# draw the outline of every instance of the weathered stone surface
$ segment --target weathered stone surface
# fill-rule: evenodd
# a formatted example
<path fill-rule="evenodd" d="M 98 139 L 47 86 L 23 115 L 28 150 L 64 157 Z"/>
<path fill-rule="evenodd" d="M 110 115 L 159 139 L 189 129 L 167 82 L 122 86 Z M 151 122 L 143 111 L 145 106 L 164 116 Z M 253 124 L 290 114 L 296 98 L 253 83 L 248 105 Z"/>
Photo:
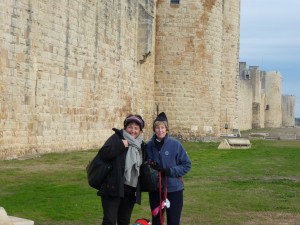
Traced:
<path fill-rule="evenodd" d="M 99 148 L 112 133 L 111 127 L 122 128 L 124 118 L 130 113 L 140 113 L 145 120 L 144 139 L 147 140 L 152 134 L 152 123 L 158 111 L 166 111 L 169 120 L 170 134 L 188 140 L 214 139 L 226 132 L 225 125 L 229 130 L 238 129 L 242 130 L 254 127 L 279 126 L 281 115 L 279 100 L 281 90 L 279 74 L 271 74 L 276 78 L 266 79 L 263 88 L 261 71 L 255 67 L 251 71 L 251 79 L 245 80 L 241 79 L 243 74 L 239 74 L 239 52 L 240 0 L 214 1 L 200 0 L 180 1 L 180 4 L 170 4 L 170 0 L 106 1 L 53 1 L 42 0 L 38 1 L 0 1 L 1 18 L 0 35 L 0 158 L 13 158 L 40 153 Z M 270 100 L 270 107 L 267 113 L 265 107 Z M 276 89 L 273 96 L 273 91 L 266 88 Z"/>
<path fill-rule="evenodd" d="M 8 216 L 7 213 L 3 207 L 0 207 L 0 225 L 34 225 L 34 221 L 22 218 L 12 216 Z"/>
<path fill-rule="evenodd" d="M 8 217 L 11 219 L 13 225 L 34 225 L 34 221 L 22 218 L 15 217 L 11 216 Z"/>
<path fill-rule="evenodd" d="M 4 208 L 2 207 L 0 207 L 0 224 L 3 225 L 13 225 L 12 221 L 11 221 L 6 212 Z"/>
<path fill-rule="evenodd" d="M 218 149 L 247 149 L 251 148 L 251 144 L 249 139 L 245 138 L 227 138 L 222 140 L 218 147 Z"/>
<path fill-rule="evenodd" d="M 228 139 L 223 139 L 220 143 L 218 147 L 218 149 L 231 149 L 231 148 L 227 140 Z"/>

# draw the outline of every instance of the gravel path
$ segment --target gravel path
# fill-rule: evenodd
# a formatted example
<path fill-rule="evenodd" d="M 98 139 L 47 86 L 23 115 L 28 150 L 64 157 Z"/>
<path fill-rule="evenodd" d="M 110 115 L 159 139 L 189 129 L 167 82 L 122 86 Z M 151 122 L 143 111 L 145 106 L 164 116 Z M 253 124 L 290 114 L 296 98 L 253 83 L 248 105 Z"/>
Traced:
<path fill-rule="evenodd" d="M 299 141 L 300 139 L 300 127 L 290 127 L 286 128 L 270 128 L 258 129 L 242 132 L 242 136 L 244 137 L 248 136 L 252 133 L 263 133 L 268 134 L 269 137 L 273 137 L 288 136 L 296 135 L 296 137 Z"/>

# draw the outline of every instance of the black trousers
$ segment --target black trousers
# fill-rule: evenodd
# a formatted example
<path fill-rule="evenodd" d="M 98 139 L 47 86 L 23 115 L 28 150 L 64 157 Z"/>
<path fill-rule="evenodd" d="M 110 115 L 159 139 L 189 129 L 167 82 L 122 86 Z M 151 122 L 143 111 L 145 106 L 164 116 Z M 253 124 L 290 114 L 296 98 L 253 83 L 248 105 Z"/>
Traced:
<path fill-rule="evenodd" d="M 103 212 L 104 214 L 103 218 L 102 225 L 129 225 L 130 223 L 131 216 L 135 202 L 135 198 L 134 194 L 125 194 L 124 198 L 116 197 L 105 196 L 101 196 Z"/>
<path fill-rule="evenodd" d="M 170 208 L 164 208 L 163 211 L 163 216 L 165 211 L 166 211 L 167 219 L 167 225 L 180 225 L 181 211 L 182 213 L 183 203 L 183 189 L 182 191 L 172 192 L 167 193 L 167 198 L 170 202 Z M 151 210 L 152 211 L 157 207 L 159 206 L 159 200 L 160 202 L 159 193 L 157 192 L 152 192 L 150 193 L 149 194 L 149 198 Z M 160 217 L 160 213 L 159 213 L 155 216 L 152 215 L 152 225 L 161 225 Z M 163 199 L 163 193 L 161 198 Z"/>

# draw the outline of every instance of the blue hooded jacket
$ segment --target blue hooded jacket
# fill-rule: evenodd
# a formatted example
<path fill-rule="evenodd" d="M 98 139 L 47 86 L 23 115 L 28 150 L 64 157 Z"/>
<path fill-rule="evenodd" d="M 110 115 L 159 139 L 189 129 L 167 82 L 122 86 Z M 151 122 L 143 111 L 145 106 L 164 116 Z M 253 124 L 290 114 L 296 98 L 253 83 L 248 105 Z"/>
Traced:
<path fill-rule="evenodd" d="M 155 162 L 162 168 L 170 168 L 170 176 L 167 177 L 167 192 L 173 192 L 183 190 L 184 186 L 182 177 L 190 171 L 191 167 L 191 162 L 186 152 L 181 143 L 177 140 L 167 135 L 164 139 L 164 142 L 160 150 L 155 143 L 156 136 L 154 135 L 149 141 L 146 146 L 146 159 L 151 160 Z M 165 187 L 165 180 L 166 179 L 162 178 L 163 191 Z"/>

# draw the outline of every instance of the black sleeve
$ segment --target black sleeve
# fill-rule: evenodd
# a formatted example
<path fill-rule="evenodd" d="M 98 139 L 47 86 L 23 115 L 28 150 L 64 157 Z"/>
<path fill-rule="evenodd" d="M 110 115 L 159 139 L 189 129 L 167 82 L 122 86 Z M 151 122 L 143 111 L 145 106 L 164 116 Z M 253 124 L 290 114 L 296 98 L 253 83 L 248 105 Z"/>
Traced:
<path fill-rule="evenodd" d="M 100 157 L 104 160 L 111 160 L 121 154 L 125 151 L 126 151 L 126 148 L 122 140 L 118 134 L 113 134 L 104 144 L 100 149 L 99 151 Z"/>

